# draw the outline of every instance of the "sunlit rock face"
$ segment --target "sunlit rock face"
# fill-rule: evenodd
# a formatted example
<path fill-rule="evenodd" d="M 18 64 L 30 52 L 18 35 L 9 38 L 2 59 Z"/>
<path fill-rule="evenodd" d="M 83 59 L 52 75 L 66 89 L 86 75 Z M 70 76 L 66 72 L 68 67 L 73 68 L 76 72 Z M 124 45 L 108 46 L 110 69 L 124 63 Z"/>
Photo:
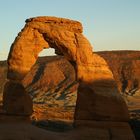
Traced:
<path fill-rule="evenodd" d="M 80 22 L 62 18 L 50 17 L 37 17 L 35 18 L 31 18 L 26 21 L 26 25 L 18 35 L 15 40 L 11 47 L 8 59 L 8 79 L 13 80 L 20 83 L 24 78 L 31 68 L 35 63 L 38 57 L 39 52 L 45 48 L 50 48 L 48 47 L 54 48 L 57 54 L 62 55 L 68 60 L 73 63 L 73 65 L 76 71 L 76 78 L 79 82 L 80 86 L 79 87 L 77 103 L 76 108 L 75 119 L 81 120 L 82 119 L 89 120 L 87 119 L 93 120 L 98 117 L 98 120 L 114 120 L 127 121 L 129 117 L 126 105 L 122 98 L 118 93 L 119 93 L 114 79 L 112 73 L 109 68 L 106 62 L 103 58 L 96 54 L 92 54 L 92 47 L 89 42 L 82 33 L 82 26 Z M 92 97 L 90 98 L 81 98 L 84 96 Z M 91 103 L 87 105 L 82 105 L 87 103 Z M 84 90 L 80 90 L 83 88 L 84 86 Z"/>
<path fill-rule="evenodd" d="M 47 48 L 51 47 L 55 49 L 57 54 L 64 55 L 67 60 L 75 62 L 77 71 L 77 78 L 83 81 L 92 81 L 97 79 L 102 76 L 102 72 L 103 73 L 103 77 L 108 79 L 108 78 L 113 80 L 113 76 L 106 63 L 101 57 L 96 55 L 96 56 L 92 54 L 92 47 L 87 39 L 83 36 L 82 31 L 82 26 L 79 22 L 61 18 L 49 17 L 36 17 L 38 18 L 33 18 L 26 20 L 26 24 L 15 40 L 12 46 L 11 45 L 11 50 L 9 54 L 8 61 L 9 66 L 8 73 L 8 78 L 15 80 L 21 80 L 25 76 L 36 61 L 38 56 L 39 52 L 45 48 Z M 100 75 L 94 74 L 94 76 L 91 76 L 91 73 L 97 73 L 100 69 Z M 100 65 L 102 65 L 102 69 L 97 68 Z M 94 68 L 92 67 L 96 67 L 96 69 Z M 96 59 L 93 58 L 96 57 Z"/>
<path fill-rule="evenodd" d="M 76 77 L 74 67 L 71 65 L 69 61 L 62 56 L 48 56 L 46 57 L 40 57 L 35 65 L 31 68 L 30 72 L 26 75 L 22 82 L 26 90 L 33 100 L 34 112 L 31 118 L 34 120 L 39 120 L 37 121 L 50 119 L 52 120 L 54 119 L 57 120 L 62 119 L 74 121 L 74 114 L 76 103 L 78 82 L 77 84 Z"/>
<path fill-rule="evenodd" d="M 131 96 L 136 94 L 140 88 L 140 76 L 139 78 L 140 72 L 140 51 L 105 51 L 101 52 L 97 52 L 97 54 L 98 54 L 104 58 L 107 62 L 109 66 L 112 71 L 117 84 L 119 89 L 121 93 L 127 95 L 131 95 Z"/>
<path fill-rule="evenodd" d="M 40 17 L 36 18 L 33 18 L 26 20 L 26 24 L 22 31 L 19 33 L 12 46 L 11 45 L 11 50 L 9 54 L 8 62 L 9 64 L 9 68 L 8 77 L 12 79 L 17 80 L 23 79 L 23 78 L 37 60 L 39 52 L 46 48 L 52 47 L 55 48 L 56 52 L 65 55 L 69 60 L 76 59 L 76 46 L 74 41 L 76 41 L 75 36 L 74 34 L 83 32 L 82 31 L 82 27 L 80 23 L 78 22 L 66 19 L 51 17 Z"/>
<path fill-rule="evenodd" d="M 140 102 L 140 51 L 130 51 L 124 50 L 126 51 L 121 51 L 117 50 L 119 51 L 109 51 L 97 52 L 97 54 L 101 55 L 107 62 L 109 66 L 112 71 L 117 84 L 119 90 L 122 96 L 125 100 L 127 105 L 130 112 L 130 117 L 133 119 L 138 119 L 139 114 Z"/>

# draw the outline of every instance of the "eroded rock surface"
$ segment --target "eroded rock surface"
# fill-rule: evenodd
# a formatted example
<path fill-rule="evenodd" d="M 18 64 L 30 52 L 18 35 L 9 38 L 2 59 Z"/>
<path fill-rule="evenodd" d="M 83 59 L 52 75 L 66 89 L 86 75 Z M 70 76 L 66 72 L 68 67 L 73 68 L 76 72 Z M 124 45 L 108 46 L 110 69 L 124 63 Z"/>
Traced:
<path fill-rule="evenodd" d="M 86 122 L 88 120 L 107 121 L 126 121 L 129 119 L 128 114 L 128 110 L 126 110 L 126 105 L 122 97 L 118 94 L 113 95 L 115 92 L 115 90 L 110 91 L 106 91 L 106 88 L 100 89 L 100 94 L 96 92 L 96 88 L 89 86 L 84 83 L 83 85 L 82 82 L 79 86 L 78 91 L 77 105 L 75 113 L 75 120 L 81 120 Z M 105 86 L 109 88 L 110 86 L 110 82 L 112 81 L 108 81 L 108 85 Z M 104 93 L 106 94 L 101 94 Z M 100 82 L 102 82 L 101 80 Z M 103 82 L 102 84 L 104 84 Z"/>
<path fill-rule="evenodd" d="M 115 79 L 117 83 L 119 89 L 121 93 L 128 95 L 135 95 L 135 92 L 136 94 L 139 89 L 140 91 L 140 76 L 139 78 L 140 72 L 140 52 L 138 51 L 107 51 L 103 52 L 96 52 L 105 59 L 109 65 L 109 66 L 113 73 Z"/>
<path fill-rule="evenodd" d="M 110 67 L 113 73 L 113 74 L 118 86 L 118 88 L 122 94 L 122 95 L 126 102 L 130 112 L 130 115 L 132 119 L 140 120 L 140 75 L 140 51 L 108 51 L 106 52 L 97 52 L 97 54 L 101 55 L 106 60 Z"/>
<path fill-rule="evenodd" d="M 76 78 L 75 71 L 73 67 L 70 63 L 70 62 L 66 60 L 63 56 L 47 56 L 49 57 L 44 57 L 40 58 L 36 64 L 32 67 L 30 71 L 25 77 L 22 82 L 27 91 L 31 97 L 33 101 L 34 105 L 34 112 L 31 118 L 39 121 L 40 120 L 44 120 L 51 119 L 51 120 L 55 119 L 59 120 L 61 119 L 70 120 L 74 121 L 74 113 L 76 104 L 78 83 L 76 82 Z"/>
<path fill-rule="evenodd" d="M 82 26 L 79 22 L 66 19 L 62 18 L 50 17 L 37 17 L 26 20 L 26 25 L 18 35 L 11 47 L 8 59 L 8 78 L 15 81 L 20 83 L 28 72 L 29 72 L 31 68 L 35 63 L 38 57 L 39 52 L 45 48 L 50 48 L 48 47 L 54 48 L 57 54 L 62 55 L 68 60 L 72 62 L 75 68 L 76 72 L 76 77 L 80 84 L 84 85 L 84 93 L 85 97 L 89 93 L 93 98 L 95 93 L 99 97 L 103 97 L 101 98 L 109 102 L 100 102 L 100 98 L 96 98 L 100 105 L 101 106 L 95 107 L 99 104 L 94 104 L 95 100 L 92 101 L 92 97 L 90 103 L 90 108 L 85 105 L 84 108 L 88 108 L 86 112 L 82 109 L 78 102 L 82 101 L 78 99 L 80 99 L 82 95 L 79 91 L 78 94 L 78 98 L 76 108 L 76 119 L 83 119 L 83 112 L 84 114 L 88 113 L 85 119 L 94 119 L 98 116 L 98 120 L 103 120 L 102 113 L 103 108 L 107 109 L 106 111 L 107 119 L 104 120 L 114 120 L 126 121 L 129 119 L 127 107 L 120 94 L 118 90 L 114 79 L 112 73 L 104 59 L 98 55 L 92 53 L 92 47 L 89 42 L 82 33 Z M 112 109 L 112 102 L 117 103 L 114 105 L 117 109 Z M 118 115 L 118 110 L 122 110 L 120 115 Z M 85 103 L 90 101 L 84 100 Z M 111 116 L 113 112 L 115 115 Z M 111 97 L 114 100 L 110 100 Z M 93 108 L 97 108 L 94 111 Z"/>
<path fill-rule="evenodd" d="M 97 55 L 93 55 L 92 52 L 92 47 L 87 39 L 83 36 L 82 31 L 82 26 L 80 22 L 70 20 L 62 18 L 48 17 L 36 17 L 38 18 L 33 18 L 26 20 L 26 24 L 15 40 L 11 48 L 8 59 L 8 67 L 9 65 L 8 74 L 8 78 L 15 80 L 21 80 L 29 71 L 36 61 L 38 56 L 39 52 L 45 48 L 53 47 L 56 51 L 56 54 L 60 54 L 65 56 L 64 57 L 70 61 L 71 61 L 75 62 L 76 66 L 78 80 L 79 79 L 83 81 L 91 82 L 95 81 L 102 77 L 102 79 L 109 79 L 113 81 L 114 81 L 112 74 L 108 67 L 107 63 L 104 60 L 104 59 Z M 102 65 L 102 69 L 97 68 Z M 94 76 L 90 76 L 93 74 L 90 74 L 94 72 Z M 98 73 L 99 70 L 100 75 L 95 73 Z"/>
<path fill-rule="evenodd" d="M 33 110 L 32 109 L 32 101 L 29 95 L 25 90 L 25 88 L 20 84 L 15 82 L 9 81 L 5 84 L 3 96 L 3 108 L 5 109 L 6 113 L 10 114 L 27 115 L 28 115 L 32 114 Z"/>
<path fill-rule="evenodd" d="M 3 87 L 6 81 L 7 75 L 7 62 L 5 61 L 0 61 L 0 94 L 4 93 L 3 92 Z"/>
<path fill-rule="evenodd" d="M 66 132 L 53 132 L 41 129 L 34 126 L 30 124 L 24 122 L 18 123 L 13 122 L 11 123 L 1 123 L 0 128 L 1 129 L 0 134 L 0 139 L 3 140 L 13 139 L 14 140 L 30 140 L 28 139 L 35 140 L 77 140 L 111 140 L 109 139 L 118 140 L 135 140 L 135 138 L 133 134 L 131 133 L 131 129 L 129 125 L 126 123 L 117 123 L 119 122 L 114 123 L 110 122 L 111 123 L 106 122 L 104 123 L 94 122 L 89 122 L 95 127 L 83 127 Z M 104 125 L 104 127 L 100 127 L 103 125 Z"/>

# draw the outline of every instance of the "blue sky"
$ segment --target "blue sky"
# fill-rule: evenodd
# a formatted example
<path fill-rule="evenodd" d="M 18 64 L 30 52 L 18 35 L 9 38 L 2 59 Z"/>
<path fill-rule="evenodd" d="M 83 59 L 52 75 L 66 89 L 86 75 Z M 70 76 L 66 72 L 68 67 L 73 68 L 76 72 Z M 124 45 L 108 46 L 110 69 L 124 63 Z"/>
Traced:
<path fill-rule="evenodd" d="M 82 22 L 84 29 L 84 35 L 88 38 L 92 45 L 94 51 L 109 50 L 140 50 L 140 0 L 0 0 L 0 55 L 0 59 L 6 59 L 11 45 L 18 33 L 23 27 L 26 19 L 30 17 L 41 16 L 55 16 L 68 18 L 80 21 Z M 49 50 L 48 52 L 47 56 L 49 54 Z"/>

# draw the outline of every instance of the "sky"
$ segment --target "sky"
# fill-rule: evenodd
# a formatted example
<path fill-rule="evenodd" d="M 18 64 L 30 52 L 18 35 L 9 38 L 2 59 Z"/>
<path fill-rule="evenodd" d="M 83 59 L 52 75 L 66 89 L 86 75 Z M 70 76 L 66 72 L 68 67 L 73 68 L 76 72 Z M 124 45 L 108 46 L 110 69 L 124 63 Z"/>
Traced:
<path fill-rule="evenodd" d="M 92 45 L 94 51 L 118 50 L 140 50 L 140 0 L 0 0 L 0 60 L 8 59 L 7 58 L 10 47 L 18 33 L 24 27 L 26 19 L 31 17 L 42 16 L 54 16 L 67 18 L 80 21 L 84 27 L 84 31 L 83 33 L 88 39 Z M 48 55 L 52 54 L 52 51 L 43 52 L 43 54 Z"/>

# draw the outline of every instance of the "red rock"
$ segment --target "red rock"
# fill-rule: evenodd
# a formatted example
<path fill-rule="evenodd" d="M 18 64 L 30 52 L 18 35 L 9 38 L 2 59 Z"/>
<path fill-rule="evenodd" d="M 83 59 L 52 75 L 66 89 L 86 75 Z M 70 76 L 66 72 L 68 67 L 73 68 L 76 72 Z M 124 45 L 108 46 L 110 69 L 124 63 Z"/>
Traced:
<path fill-rule="evenodd" d="M 76 71 L 77 80 L 79 80 L 81 85 L 80 87 L 86 87 L 86 90 L 79 90 L 79 95 L 85 94 L 85 96 L 90 96 L 88 93 L 98 95 L 95 100 L 84 100 L 86 104 L 89 101 L 92 105 L 96 102 L 98 103 L 94 105 L 100 105 L 94 108 L 98 109 L 94 113 L 100 114 L 102 115 L 98 115 L 101 119 L 105 118 L 106 119 L 101 110 L 107 109 L 109 107 L 110 111 L 106 115 L 111 116 L 114 112 L 113 107 L 118 110 L 122 110 L 120 112 L 116 111 L 113 117 L 114 120 L 118 120 L 127 121 L 128 119 L 128 112 L 126 104 L 122 102 L 122 98 L 118 91 L 113 75 L 106 62 L 103 58 L 96 54 L 92 54 L 92 47 L 88 40 L 84 36 L 82 33 L 82 26 L 79 22 L 66 19 L 62 18 L 50 17 L 37 17 L 35 18 L 27 19 L 25 27 L 22 30 L 18 35 L 11 47 L 8 59 L 8 79 L 13 80 L 20 82 L 30 70 L 35 63 L 37 59 L 39 52 L 45 48 L 49 48 L 50 47 L 55 49 L 57 53 L 62 55 L 68 60 L 75 64 L 74 66 Z M 94 119 L 96 118 L 91 118 L 92 114 L 92 109 L 93 105 L 90 108 L 89 105 L 84 107 L 87 109 L 90 109 L 88 113 L 90 112 L 90 115 L 86 115 L 86 119 Z M 82 118 L 81 114 L 76 114 L 80 120 Z M 121 114 L 116 114 L 122 112 L 123 109 L 124 113 L 120 115 Z M 111 98 L 115 100 L 113 104 Z M 82 100 L 78 100 L 79 104 Z M 104 107 L 104 103 L 108 104 Z M 81 108 L 77 105 L 78 109 Z M 102 102 L 99 102 L 101 98 Z M 112 119 L 110 116 L 110 120 Z M 90 91 L 89 89 L 90 86 Z M 109 105 L 114 105 L 112 106 Z"/>
<path fill-rule="evenodd" d="M 75 121 L 80 120 L 88 120 L 107 121 L 128 121 L 129 119 L 128 110 L 127 110 L 125 102 L 122 97 L 118 94 L 116 93 L 115 95 L 115 89 L 114 91 L 110 90 L 109 92 L 108 88 L 104 87 L 103 89 L 100 89 L 100 92 L 96 92 L 96 88 L 92 87 L 92 85 L 80 83 L 79 86 L 78 90 L 78 94 L 76 106 L 75 117 Z M 111 81 L 108 81 L 108 85 L 105 85 L 109 87 Z M 100 81 L 101 84 L 104 84 L 102 83 L 104 82 Z M 99 88 L 99 85 L 98 86 Z"/>
<path fill-rule="evenodd" d="M 109 66 L 113 73 L 115 79 L 117 83 L 117 85 L 121 93 L 127 94 L 130 95 L 134 95 L 140 88 L 140 76 L 139 78 L 140 72 L 140 52 L 138 51 L 105 51 L 103 52 L 97 52 L 97 54 L 98 54 L 104 58 L 107 62 Z"/>
<path fill-rule="evenodd" d="M 27 92 L 26 92 L 24 87 L 20 84 L 15 82 L 10 81 L 5 84 L 3 96 L 3 107 L 7 114 L 18 115 L 31 115 L 33 111 L 32 105 L 32 101 L 30 97 Z"/>
<path fill-rule="evenodd" d="M 32 119 L 40 120 L 55 119 L 62 119 L 73 120 L 76 103 L 77 95 L 77 87 L 78 85 L 76 81 L 76 77 L 74 68 L 70 63 L 70 62 L 66 60 L 63 56 L 47 56 L 49 57 L 44 57 L 39 59 L 37 63 L 32 67 L 30 71 L 25 77 L 22 82 L 27 91 L 32 98 L 34 105 L 34 112 L 32 116 Z"/>

